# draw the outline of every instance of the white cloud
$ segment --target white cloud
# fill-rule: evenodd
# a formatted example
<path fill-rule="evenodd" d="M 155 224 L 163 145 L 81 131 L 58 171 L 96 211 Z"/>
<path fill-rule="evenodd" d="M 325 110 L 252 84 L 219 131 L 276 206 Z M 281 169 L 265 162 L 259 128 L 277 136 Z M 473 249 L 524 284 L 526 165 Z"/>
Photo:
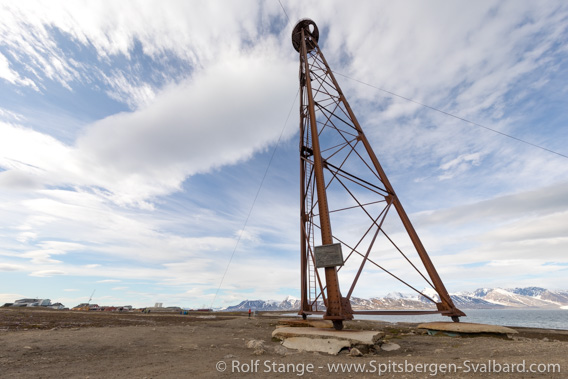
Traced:
<path fill-rule="evenodd" d="M 60 185 L 71 180 L 74 176 L 79 175 L 78 168 L 73 162 L 71 155 L 72 149 L 51 136 L 26 128 L 0 122 L 0 149 L 4 152 L 0 158 L 0 166 L 7 170 L 0 173 L 0 187 L 10 188 L 15 187 L 20 189 L 26 185 L 33 188 L 43 185 Z"/>
<path fill-rule="evenodd" d="M 66 253 L 59 250 L 47 249 L 44 250 L 40 250 L 30 251 L 20 254 L 21 257 L 26 258 L 30 258 L 32 263 L 36 264 L 57 263 L 61 263 L 61 261 L 50 258 L 53 255 L 65 254 Z"/>
<path fill-rule="evenodd" d="M 0 263 L 0 271 L 7 271 L 5 272 L 12 271 L 18 271 L 23 269 L 24 267 L 20 265 L 3 263 Z"/>
<path fill-rule="evenodd" d="M 155 90 L 147 83 L 131 83 L 132 79 L 128 80 L 122 72 L 114 74 L 111 78 L 103 73 L 104 81 L 112 88 L 105 92 L 112 98 L 121 102 L 127 103 L 131 109 L 135 109 L 139 107 L 143 107 L 151 103 L 151 102 L 155 97 Z"/>
<path fill-rule="evenodd" d="M 30 276 L 39 277 L 50 277 L 58 275 L 64 275 L 65 273 L 64 271 L 56 270 L 38 270 L 40 271 L 35 271 L 29 274 Z"/>
<path fill-rule="evenodd" d="M 13 121 L 20 122 L 25 121 L 26 118 L 23 115 L 0 107 L 0 118 L 4 121 Z"/>
<path fill-rule="evenodd" d="M 35 240 L 37 237 L 37 233 L 31 232 L 20 232 L 22 233 L 18 233 L 17 238 L 16 236 L 17 241 L 24 243 Z"/>
<path fill-rule="evenodd" d="M 318 25 L 328 33 L 323 49 L 333 68 L 352 77 L 505 132 L 510 132 L 519 127 L 513 119 L 501 119 L 504 105 L 510 108 L 515 104 L 510 93 L 529 72 L 539 81 L 547 80 L 554 56 L 561 60 L 558 38 L 562 36 L 566 6 L 554 2 L 550 7 L 542 7 L 535 3 L 514 1 L 495 4 L 484 2 L 456 2 L 444 5 L 443 10 L 429 3 L 397 4 L 367 3 L 359 8 L 345 4 L 321 9 L 316 5 L 305 5 L 303 14 L 311 14 Z M 465 124 L 352 81 L 339 77 L 339 81 L 359 117 L 368 123 L 364 127 L 384 163 L 400 168 L 421 167 L 433 162 L 447 162 L 463 154 L 481 153 L 485 157 L 503 145 L 516 143 L 471 125 Z M 519 157 L 519 166 L 530 163 L 533 153 Z M 515 116 L 524 117 L 524 111 L 520 108 Z M 513 164 L 506 159 L 502 164 Z M 372 13 L 377 17 L 365 17 Z"/>
<path fill-rule="evenodd" d="M 494 197 L 490 199 L 470 204 L 466 204 L 448 209 L 443 209 L 433 212 L 425 212 L 417 217 L 417 221 L 424 225 L 431 224 L 461 225 L 481 220 L 485 220 L 493 222 L 502 222 L 505 220 L 516 220 L 524 216 L 547 215 L 568 209 L 568 199 L 565 195 L 568 188 L 568 182 L 560 183 L 530 191 L 526 191 Z"/>
<path fill-rule="evenodd" d="M 438 177 L 441 180 L 445 180 L 453 178 L 455 175 L 460 174 L 466 171 L 471 166 L 477 166 L 480 164 L 481 154 L 479 153 L 475 153 L 471 154 L 463 154 L 452 160 L 441 165 L 440 166 L 441 171 L 442 170 L 446 172 Z"/>
<path fill-rule="evenodd" d="M 10 64 L 7 58 L 0 52 L 0 78 L 4 79 L 13 84 L 24 86 L 29 86 L 36 90 L 39 90 L 35 84 L 31 79 L 27 78 L 22 78 L 17 72 L 10 68 Z"/>
<path fill-rule="evenodd" d="M 289 104 L 295 91 L 294 86 L 281 72 L 289 72 L 291 76 L 295 68 L 287 61 L 281 62 L 274 55 L 252 51 L 245 56 L 235 52 L 221 58 L 220 62 L 178 85 L 171 86 L 162 91 L 150 105 L 132 113 L 124 113 L 109 117 L 92 125 L 76 143 L 84 165 L 99 185 L 112 191 L 112 199 L 118 203 L 127 204 L 139 203 L 149 198 L 178 190 L 181 183 L 188 175 L 205 172 L 226 164 L 233 164 L 250 157 L 253 152 L 264 149 L 277 138 L 286 112 L 281 104 Z"/>
<path fill-rule="evenodd" d="M 46 6 L 41 2 L 4 2 L 0 14 L 0 46 L 4 45 L 16 61 L 27 63 L 21 69 L 35 78 L 39 86 L 45 89 L 44 81 L 53 80 L 69 90 L 77 83 L 90 83 L 100 79 L 110 87 L 106 92 L 112 97 L 127 104 L 134 110 L 150 100 L 157 89 L 186 76 L 185 71 L 192 67 L 199 69 L 216 63 L 220 52 L 246 49 L 251 43 L 259 40 L 259 26 L 268 30 L 267 16 L 281 11 L 273 4 L 260 4 L 255 1 L 242 1 L 238 3 L 200 2 L 174 2 L 165 7 L 159 1 L 127 2 L 102 1 L 85 3 L 55 1 Z M 134 51 L 139 46 L 144 56 L 152 61 L 151 78 L 143 77 L 133 60 Z M 117 70 L 105 73 L 115 60 L 126 59 L 134 71 L 128 75 Z M 20 79 L 16 71 L 1 68 L 5 66 L 0 57 L 0 73 L 13 83 L 18 80 L 32 86 L 31 79 Z M 96 55 L 95 62 L 75 60 L 75 50 L 69 58 L 65 51 L 66 47 Z M 69 47 L 60 46 L 61 39 L 68 39 Z M 256 17 L 262 18 L 260 26 Z"/>
<path fill-rule="evenodd" d="M 291 77 L 295 67 L 288 61 L 280 61 L 276 55 L 264 52 L 269 46 L 264 45 L 246 55 L 232 51 L 217 64 L 177 85 L 172 85 L 161 91 L 149 105 L 134 112 L 113 115 L 90 126 L 77 141 L 76 146 L 66 146 L 52 137 L 21 127 L 0 123 L 3 140 L 0 146 L 6 154 L 0 160 L 0 165 L 11 170 L 0 173 L 0 185 L 13 188 L 32 188 L 43 183 L 47 185 L 93 186 L 104 189 L 100 194 L 119 204 L 148 206 L 146 200 L 178 190 L 182 181 L 189 175 L 203 173 L 226 164 L 234 164 L 249 157 L 256 151 L 264 149 L 277 138 L 286 112 L 282 104 L 289 104 L 295 91 L 293 83 L 281 72 L 288 72 Z"/>

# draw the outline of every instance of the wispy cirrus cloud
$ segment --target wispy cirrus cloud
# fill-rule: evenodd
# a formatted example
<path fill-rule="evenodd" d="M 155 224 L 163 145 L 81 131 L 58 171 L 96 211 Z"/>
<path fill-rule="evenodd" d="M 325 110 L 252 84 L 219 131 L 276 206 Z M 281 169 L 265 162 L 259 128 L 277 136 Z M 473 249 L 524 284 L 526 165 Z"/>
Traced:
<path fill-rule="evenodd" d="M 24 86 L 29 86 L 36 90 L 38 90 L 36 85 L 31 79 L 27 78 L 22 78 L 19 73 L 10 68 L 10 63 L 6 57 L 0 52 L 0 78 L 6 80 L 12 84 Z"/>

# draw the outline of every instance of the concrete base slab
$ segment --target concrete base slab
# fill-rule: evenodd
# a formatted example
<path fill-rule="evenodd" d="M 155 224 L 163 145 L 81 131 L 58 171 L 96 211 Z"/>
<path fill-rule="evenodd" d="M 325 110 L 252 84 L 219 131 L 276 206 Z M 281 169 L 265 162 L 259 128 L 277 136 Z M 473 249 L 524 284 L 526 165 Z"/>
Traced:
<path fill-rule="evenodd" d="M 305 337 L 292 337 L 284 340 L 282 344 L 286 348 L 304 351 L 318 352 L 327 353 L 331 355 L 336 355 L 344 348 L 348 348 L 352 345 L 348 342 L 350 341 L 334 339 L 320 339 Z"/>
<path fill-rule="evenodd" d="M 427 329 L 430 331 L 442 331 L 451 335 L 452 333 L 457 334 L 479 334 L 483 333 L 496 334 L 517 334 L 518 332 L 513 329 L 501 326 L 491 325 L 486 324 L 468 323 L 461 322 L 457 323 L 453 322 L 432 322 L 430 323 L 425 323 L 418 325 L 418 329 Z"/>
<path fill-rule="evenodd" d="M 293 327 L 304 327 L 325 328 L 333 328 L 333 323 L 329 320 L 318 320 L 288 319 L 279 319 L 277 324 L 281 325 Z"/>
<path fill-rule="evenodd" d="M 283 340 L 283 345 L 288 348 L 306 351 L 312 351 L 323 352 L 334 355 L 338 354 L 341 349 L 357 345 L 374 345 L 384 335 L 382 332 L 372 331 L 346 330 L 339 331 L 332 329 L 305 327 L 281 327 L 273 331 L 272 336 Z"/>

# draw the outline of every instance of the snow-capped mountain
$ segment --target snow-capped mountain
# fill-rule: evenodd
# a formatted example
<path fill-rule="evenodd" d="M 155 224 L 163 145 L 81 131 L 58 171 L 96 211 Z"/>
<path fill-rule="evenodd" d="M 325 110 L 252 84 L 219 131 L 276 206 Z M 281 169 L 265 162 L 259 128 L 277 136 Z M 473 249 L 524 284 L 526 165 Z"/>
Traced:
<path fill-rule="evenodd" d="M 292 307 L 284 305 L 284 307 L 279 307 L 280 302 L 268 300 L 269 301 L 261 300 L 244 300 L 239 305 L 227 307 L 224 311 L 248 311 L 249 309 L 253 310 L 266 311 L 271 311 L 289 309 L 293 309 Z"/>
<path fill-rule="evenodd" d="M 410 299 L 414 299 L 417 297 L 413 294 L 407 294 L 399 292 L 391 292 L 384 297 L 386 298 L 399 299 L 406 298 Z"/>
<path fill-rule="evenodd" d="M 523 308 L 557 308 L 568 305 L 568 291 L 554 291 L 536 287 L 529 287 L 525 288 L 504 289 L 498 288 L 481 288 L 471 292 L 464 292 L 449 294 L 457 307 L 465 309 L 486 308 L 502 308 L 506 307 Z M 434 300 L 439 301 L 439 295 L 432 289 L 421 291 Z M 415 299 L 429 305 L 432 303 L 426 298 L 417 294 Z M 410 298 L 406 296 L 399 301 L 406 301 Z"/>
<path fill-rule="evenodd" d="M 237 305 L 227 307 L 222 311 L 247 311 L 250 309 L 253 311 L 257 310 L 260 311 L 274 311 L 297 310 L 300 308 L 300 299 L 291 296 L 287 296 L 282 302 L 270 300 L 269 301 L 261 300 L 247 300 L 243 301 Z M 319 303 L 322 308 L 320 309 L 325 309 L 323 302 Z"/>
<path fill-rule="evenodd" d="M 292 296 L 288 296 L 277 306 L 282 307 L 287 307 L 290 309 L 299 309 L 300 305 L 300 299 L 296 298 Z"/>
<path fill-rule="evenodd" d="M 493 290 L 494 289 L 488 288 L 478 288 L 480 289 L 476 289 L 473 293 L 471 293 L 472 296 L 482 298 L 488 294 L 489 292 Z M 465 294 L 467 294 L 466 292 Z"/>
<path fill-rule="evenodd" d="M 526 288 L 520 288 L 508 289 L 508 291 L 512 292 L 519 295 L 530 296 L 541 300 L 548 301 L 560 304 L 564 304 L 568 302 L 568 291 L 551 291 L 543 288 L 535 287 L 530 287 Z"/>
<path fill-rule="evenodd" d="M 492 308 L 544 308 L 557 309 L 563 307 L 568 307 L 568 291 L 560 291 L 550 290 L 538 287 L 505 289 L 497 288 L 481 288 L 471 292 L 463 292 L 450 294 L 456 306 L 461 309 Z M 376 297 L 369 299 L 364 299 L 355 297 L 351 297 L 351 303 L 354 310 L 376 310 L 387 309 L 391 310 L 430 309 L 435 308 L 430 300 L 418 294 L 410 294 L 395 292 L 382 297 Z M 298 310 L 300 306 L 300 299 L 289 296 L 282 301 L 246 300 L 237 305 L 228 307 L 224 311 L 249 311 L 247 309 L 263 311 L 277 311 Z M 432 289 L 426 289 L 421 292 L 434 300 L 439 302 L 439 295 Z M 323 303 L 319 303 L 319 310 L 325 310 Z"/>

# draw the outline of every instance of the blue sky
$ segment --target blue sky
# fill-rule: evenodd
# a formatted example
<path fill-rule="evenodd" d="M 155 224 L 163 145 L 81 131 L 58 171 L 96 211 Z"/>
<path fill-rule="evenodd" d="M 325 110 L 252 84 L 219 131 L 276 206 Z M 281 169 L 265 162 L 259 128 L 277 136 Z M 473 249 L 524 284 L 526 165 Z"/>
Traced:
<path fill-rule="evenodd" d="M 568 5 L 561 1 L 410 1 L 306 2 L 281 0 L 290 20 L 276 1 L 151 2 L 1 2 L 0 13 L 0 303 L 31 296 L 46 297 L 70 306 L 86 301 L 95 289 L 94 302 L 101 304 L 211 306 L 240 234 L 241 238 L 213 307 L 223 307 L 247 299 L 278 299 L 299 294 L 298 150 L 298 57 L 289 36 L 298 18 L 310 17 L 320 26 L 322 50 L 334 71 L 568 155 Z M 568 159 L 519 142 L 393 96 L 340 75 L 339 81 L 450 293 L 485 287 L 539 286 L 568 289 Z M 397 284 L 368 281 L 357 295 L 371 297 L 402 290 Z M 244 232 L 243 226 L 275 147 L 274 158 Z M 404 274 L 404 267 L 387 261 Z"/>

